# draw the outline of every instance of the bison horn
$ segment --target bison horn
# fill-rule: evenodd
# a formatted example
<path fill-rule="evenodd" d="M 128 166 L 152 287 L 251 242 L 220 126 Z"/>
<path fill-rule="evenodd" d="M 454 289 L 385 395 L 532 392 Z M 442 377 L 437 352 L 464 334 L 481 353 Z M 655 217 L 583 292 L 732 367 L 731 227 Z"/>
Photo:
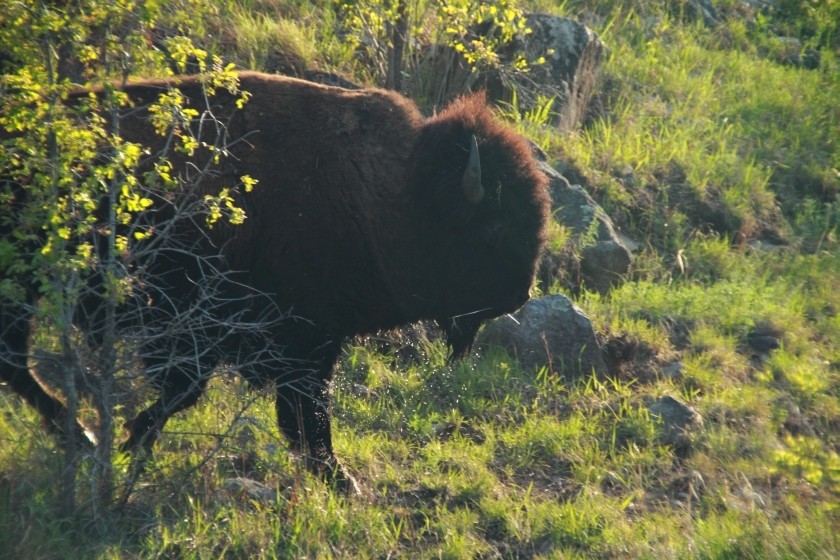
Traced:
<path fill-rule="evenodd" d="M 477 141 L 475 135 L 471 135 L 471 144 L 470 153 L 467 165 L 462 181 L 462 186 L 464 194 L 468 201 L 473 204 L 479 204 L 483 199 L 485 193 L 481 181 L 481 165 Z"/>

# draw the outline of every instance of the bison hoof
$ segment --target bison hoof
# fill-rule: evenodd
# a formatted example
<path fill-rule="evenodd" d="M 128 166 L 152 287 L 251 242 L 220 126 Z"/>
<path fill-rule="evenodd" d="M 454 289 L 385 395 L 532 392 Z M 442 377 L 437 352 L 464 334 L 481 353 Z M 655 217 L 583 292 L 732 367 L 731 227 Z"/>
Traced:
<path fill-rule="evenodd" d="M 81 424 L 77 424 L 78 433 L 76 437 L 81 442 L 82 446 L 88 448 L 92 449 L 98 446 L 99 442 L 98 438 L 95 433 L 92 429 L 88 428 Z"/>
<path fill-rule="evenodd" d="M 98 438 L 93 430 L 76 421 L 72 429 L 72 432 L 68 437 L 66 429 L 66 421 L 62 418 L 58 418 L 53 422 L 49 422 L 47 427 L 49 431 L 56 435 L 63 444 L 71 444 L 75 445 L 79 448 L 89 451 L 94 449 L 98 444 Z"/>
<path fill-rule="evenodd" d="M 316 459 L 308 455 L 305 459 L 305 464 L 308 470 L 314 474 L 320 477 L 330 486 L 340 493 L 347 495 L 361 495 L 361 491 L 357 482 L 341 465 L 335 457 L 325 460 Z"/>
<path fill-rule="evenodd" d="M 326 481 L 333 486 L 337 492 L 350 496 L 361 496 L 361 490 L 359 485 L 355 478 L 348 474 L 344 468 L 338 463 L 335 467 L 326 473 Z"/>

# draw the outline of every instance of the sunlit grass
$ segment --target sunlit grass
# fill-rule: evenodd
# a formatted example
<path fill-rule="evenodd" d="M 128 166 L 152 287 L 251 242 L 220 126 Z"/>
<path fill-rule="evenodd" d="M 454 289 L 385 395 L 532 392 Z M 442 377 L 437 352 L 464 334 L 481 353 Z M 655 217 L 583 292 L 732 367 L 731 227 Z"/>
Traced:
<path fill-rule="evenodd" d="M 630 12 L 620 20 L 622 33 L 611 27 L 611 55 L 604 71 L 609 81 L 623 84 L 620 90 L 610 92 L 610 109 L 578 133 L 569 136 L 560 151 L 586 171 L 607 207 L 614 213 L 627 212 L 626 220 L 637 235 L 679 250 L 692 232 L 710 229 L 739 241 L 773 230 L 774 235 L 788 235 L 788 224 L 782 221 L 777 200 L 785 202 L 781 212 L 792 218 L 794 208 L 811 198 L 830 197 L 840 191 L 840 180 L 836 173 L 840 151 L 831 136 L 840 124 L 840 109 L 825 96 L 838 96 L 840 84 L 835 70 L 807 71 L 756 58 L 747 52 L 720 48 L 704 29 L 682 25 L 667 16 L 647 17 Z M 809 237 L 815 234 L 794 226 L 795 231 Z"/>

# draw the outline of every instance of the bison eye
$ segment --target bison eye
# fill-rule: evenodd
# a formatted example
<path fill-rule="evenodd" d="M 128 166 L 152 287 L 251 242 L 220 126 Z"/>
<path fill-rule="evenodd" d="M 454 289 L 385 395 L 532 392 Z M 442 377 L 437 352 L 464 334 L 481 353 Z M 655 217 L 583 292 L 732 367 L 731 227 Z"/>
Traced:
<path fill-rule="evenodd" d="M 483 227 L 479 231 L 479 238 L 482 242 L 493 245 L 497 245 L 501 240 L 504 228 L 500 222 L 494 222 Z"/>

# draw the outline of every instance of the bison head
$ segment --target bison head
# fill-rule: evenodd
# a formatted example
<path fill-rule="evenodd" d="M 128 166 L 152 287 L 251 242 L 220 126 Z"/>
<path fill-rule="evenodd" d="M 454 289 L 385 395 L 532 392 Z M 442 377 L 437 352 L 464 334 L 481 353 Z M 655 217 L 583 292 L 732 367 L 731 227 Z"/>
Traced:
<path fill-rule="evenodd" d="M 495 119 L 481 94 L 456 101 L 440 114 L 426 122 L 417 147 L 415 177 L 429 217 L 429 248 L 431 261 L 424 277 L 432 276 L 435 312 L 455 357 L 468 351 L 482 322 L 517 309 L 527 300 L 541 252 L 546 240 L 546 225 L 549 218 L 550 205 L 545 176 L 538 169 L 530 147 L 523 139 Z"/>

